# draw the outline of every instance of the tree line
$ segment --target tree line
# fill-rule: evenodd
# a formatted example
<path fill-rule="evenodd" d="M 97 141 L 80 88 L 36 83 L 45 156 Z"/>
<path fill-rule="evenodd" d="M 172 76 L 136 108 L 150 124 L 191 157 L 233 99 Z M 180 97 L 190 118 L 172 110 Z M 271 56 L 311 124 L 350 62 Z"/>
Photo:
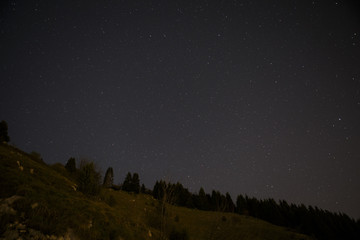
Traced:
<path fill-rule="evenodd" d="M 113 169 L 109 167 L 102 182 L 100 180 L 100 174 L 96 172 L 95 166 L 92 162 L 86 164 L 80 164 L 78 178 L 79 190 L 91 195 L 97 194 L 101 186 L 138 194 L 143 193 L 152 195 L 157 200 L 162 201 L 166 198 L 166 202 L 170 204 L 180 206 L 207 211 L 211 211 L 230 212 L 250 216 L 264 220 L 276 225 L 287 227 L 308 235 L 313 236 L 318 239 L 359 239 L 360 233 L 360 220 L 356 221 L 345 214 L 341 213 L 335 213 L 310 206 L 290 204 L 284 200 L 276 201 L 270 198 L 260 200 L 249 196 L 238 195 L 235 204 L 229 193 L 223 194 L 213 189 L 211 193 L 206 193 L 202 187 L 198 193 L 192 193 L 180 183 L 171 183 L 163 180 L 157 181 L 151 190 L 145 188 L 144 184 L 140 185 L 140 178 L 138 173 L 127 173 L 122 184 L 116 185 L 113 183 L 114 178 Z M 65 167 L 69 172 L 76 172 L 75 162 L 75 158 L 70 158 Z M 95 181 L 98 187 L 89 187 L 86 185 L 94 185 Z"/>
<path fill-rule="evenodd" d="M 168 192 L 167 194 L 172 196 L 171 203 L 175 205 L 207 211 L 213 211 L 230 212 L 250 216 L 264 220 L 276 225 L 287 227 L 318 239 L 360 239 L 360 219 L 356 221 L 343 213 L 335 213 L 312 206 L 289 204 L 283 199 L 278 202 L 271 198 L 267 199 L 259 200 L 255 198 L 241 195 L 237 195 L 236 203 L 233 202 L 229 192 L 224 195 L 219 192 L 214 190 L 208 195 L 202 187 L 197 194 L 191 193 L 179 183 L 173 184 L 162 181 L 156 181 L 152 194 L 157 199 L 162 199 L 165 188 Z"/>

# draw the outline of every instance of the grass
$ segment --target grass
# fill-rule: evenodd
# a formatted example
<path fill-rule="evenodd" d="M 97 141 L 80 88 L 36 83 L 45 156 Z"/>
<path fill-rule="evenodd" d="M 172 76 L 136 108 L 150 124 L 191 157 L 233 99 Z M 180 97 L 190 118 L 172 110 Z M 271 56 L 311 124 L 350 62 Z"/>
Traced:
<path fill-rule="evenodd" d="M 0 198 L 5 198 L 15 195 L 23 196 L 23 198 L 15 202 L 13 206 L 17 211 L 16 219 L 30 227 L 46 234 L 64 235 L 70 228 L 79 239 L 158 239 L 160 235 L 159 229 L 160 217 L 158 209 L 159 203 L 149 195 L 143 194 L 136 195 L 110 189 L 102 189 L 98 197 L 89 198 L 74 189 L 75 182 L 65 169 L 63 165 L 59 164 L 49 166 L 33 158 L 27 153 L 6 144 L 0 144 Z M 250 217 L 227 213 L 203 211 L 167 205 L 166 228 L 167 234 L 174 230 L 181 232 L 185 230 L 190 239 L 280 239 L 310 239 L 310 237 L 296 233 L 282 227 L 276 226 L 261 220 Z M 4 217 L 3 215 L 1 219 L 3 226 L 14 221 L 14 216 Z"/>

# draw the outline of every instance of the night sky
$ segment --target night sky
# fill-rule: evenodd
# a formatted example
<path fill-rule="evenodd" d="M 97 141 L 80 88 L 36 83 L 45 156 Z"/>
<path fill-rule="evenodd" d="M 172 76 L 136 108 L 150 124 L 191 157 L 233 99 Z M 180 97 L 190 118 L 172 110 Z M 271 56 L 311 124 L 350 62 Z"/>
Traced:
<path fill-rule="evenodd" d="M 209 194 L 213 189 L 230 193 L 235 201 L 238 194 L 264 198 L 284 199 L 289 202 L 316 206 L 333 211 L 342 211 L 355 218 L 360 218 L 360 20 L 357 7 L 347 1 L 308 1 L 304 0 L 262 1 L 23 1 L 1 1 L 0 24 L 0 119 L 8 122 L 11 143 L 28 152 L 35 151 L 40 153 L 46 163 L 66 162 L 72 156 L 79 162 L 83 158 L 95 161 L 104 173 L 109 166 L 114 167 L 115 183 L 122 182 L 127 172 L 138 172 L 142 183 L 152 189 L 156 180 L 165 179 L 175 182 L 179 181 L 192 192 L 197 192 L 202 185 Z"/>

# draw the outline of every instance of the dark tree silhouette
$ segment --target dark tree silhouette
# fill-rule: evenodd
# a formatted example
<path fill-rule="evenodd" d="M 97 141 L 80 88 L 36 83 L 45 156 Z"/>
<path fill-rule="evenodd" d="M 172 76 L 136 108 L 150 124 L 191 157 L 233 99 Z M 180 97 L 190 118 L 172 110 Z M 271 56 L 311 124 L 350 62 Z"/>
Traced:
<path fill-rule="evenodd" d="M 146 188 L 144 184 L 142 184 L 140 190 L 141 193 L 146 193 Z"/>
<path fill-rule="evenodd" d="M 161 180 L 160 182 L 158 181 L 157 180 L 153 188 L 153 197 L 157 199 L 162 199 L 162 198 L 164 194 L 164 189 L 166 188 L 165 186 L 165 182 Z"/>
<path fill-rule="evenodd" d="M 141 192 L 140 191 L 140 181 L 138 173 L 133 173 L 131 185 L 132 187 L 132 192 L 137 193 Z"/>
<path fill-rule="evenodd" d="M 132 173 L 128 172 L 122 185 L 122 190 L 125 191 L 130 192 L 131 190 L 131 185 L 132 179 L 131 174 Z"/>
<path fill-rule="evenodd" d="M 114 177 L 113 172 L 113 168 L 111 167 L 109 167 L 106 172 L 104 179 L 103 186 L 106 187 L 112 187 L 113 185 L 113 179 Z"/>
<path fill-rule="evenodd" d="M 139 193 L 140 191 L 140 182 L 139 175 L 136 173 L 135 172 L 132 176 L 130 172 L 128 172 L 122 186 L 122 190 L 129 192 Z"/>
<path fill-rule="evenodd" d="M 7 122 L 3 120 L 3 121 L 0 122 L 0 142 L 8 142 L 10 141 L 10 137 L 8 135 L 8 127 Z"/>
<path fill-rule="evenodd" d="M 237 198 L 236 205 L 236 212 L 239 214 L 248 215 L 247 209 L 246 202 L 245 198 L 241 195 L 240 194 Z"/>
<path fill-rule="evenodd" d="M 65 166 L 65 167 L 68 172 L 72 173 L 76 172 L 76 165 L 75 158 L 71 157 L 71 159 L 70 157 Z"/>
<path fill-rule="evenodd" d="M 225 211 L 230 212 L 234 212 L 235 210 L 235 206 L 229 193 L 227 191 L 226 196 L 226 207 Z"/>
<path fill-rule="evenodd" d="M 295 229 L 305 234 L 314 236 L 318 239 L 322 240 L 323 239 L 359 239 L 360 235 L 360 228 L 356 224 L 355 220 L 351 219 L 346 214 L 330 213 L 332 212 L 322 210 L 316 207 L 302 205 L 289 204 L 284 200 L 279 201 L 279 203 L 272 199 L 259 200 L 255 198 L 244 197 L 239 194 L 237 201 L 236 212 L 242 214 L 247 214 L 254 217 L 262 219 L 274 224 Z"/>
<path fill-rule="evenodd" d="M 333 213 L 311 206 L 307 207 L 304 205 L 288 204 L 284 199 L 277 202 L 273 199 L 267 199 L 259 200 L 253 197 L 238 195 L 236 202 L 236 208 L 228 192 L 224 195 L 217 191 L 213 190 L 211 194 L 205 194 L 205 191 L 201 188 L 198 194 L 192 194 L 179 183 L 175 184 L 167 183 L 161 180 L 155 183 L 152 193 L 154 198 L 158 199 L 160 203 L 165 203 L 193 208 L 197 208 L 203 210 L 210 210 L 220 212 L 235 212 L 239 214 L 247 215 L 261 219 L 277 225 L 287 227 L 308 235 L 313 236 L 320 240 L 324 239 L 360 239 L 360 219 L 356 221 L 345 214 L 341 213 Z M 164 219 L 165 204 L 162 204 L 162 211 Z M 213 239 L 211 236 L 209 239 Z"/>
<path fill-rule="evenodd" d="M 158 209 L 160 220 L 160 239 L 168 239 L 166 235 L 168 223 L 167 210 L 168 212 L 166 205 L 168 204 L 172 204 L 170 205 L 176 204 L 177 199 L 178 201 L 178 196 L 180 184 L 176 185 L 169 182 L 165 182 L 164 180 L 160 180 L 160 181 L 161 182 L 157 181 L 156 182 L 153 189 L 153 197 L 159 200 L 159 204 Z"/>
<path fill-rule="evenodd" d="M 82 162 L 80 166 L 80 170 L 79 172 L 78 179 L 79 191 L 80 191 L 87 195 L 95 195 L 99 194 L 101 183 L 100 185 L 101 178 L 101 174 L 97 171 L 94 163 L 93 162 L 85 163 L 87 162 Z"/>

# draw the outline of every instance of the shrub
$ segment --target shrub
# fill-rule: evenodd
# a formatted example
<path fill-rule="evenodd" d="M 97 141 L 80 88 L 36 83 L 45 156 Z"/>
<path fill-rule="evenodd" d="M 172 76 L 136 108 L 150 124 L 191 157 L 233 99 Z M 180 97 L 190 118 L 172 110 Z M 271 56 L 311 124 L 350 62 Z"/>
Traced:
<path fill-rule="evenodd" d="M 30 154 L 31 159 L 39 163 L 44 164 L 44 162 L 41 156 L 41 154 L 35 151 L 32 151 Z"/>
<path fill-rule="evenodd" d="M 112 195 L 110 195 L 109 198 L 107 198 L 106 202 L 109 206 L 114 207 L 117 203 L 117 202 L 114 196 Z"/>
<path fill-rule="evenodd" d="M 6 213 L 2 213 L 0 216 L 0 234 L 3 234 L 6 230 L 7 228 L 7 224 L 9 224 L 15 221 L 15 216 L 12 214 Z"/>
<path fill-rule="evenodd" d="M 178 231 L 174 229 L 173 229 L 170 234 L 169 236 L 169 240 L 189 240 L 189 237 L 187 232 L 184 228 L 182 231 Z"/>

